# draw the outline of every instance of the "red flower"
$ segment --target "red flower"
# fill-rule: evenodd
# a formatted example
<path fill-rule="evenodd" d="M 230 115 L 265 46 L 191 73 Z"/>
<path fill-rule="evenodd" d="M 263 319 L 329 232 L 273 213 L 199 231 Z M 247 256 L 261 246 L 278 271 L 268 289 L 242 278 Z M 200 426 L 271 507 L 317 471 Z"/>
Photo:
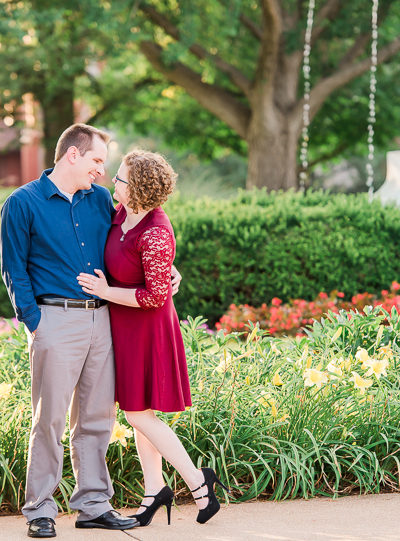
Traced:
<path fill-rule="evenodd" d="M 282 304 L 282 300 L 276 297 L 274 297 L 271 302 L 272 305 L 274 306 L 278 306 Z"/>

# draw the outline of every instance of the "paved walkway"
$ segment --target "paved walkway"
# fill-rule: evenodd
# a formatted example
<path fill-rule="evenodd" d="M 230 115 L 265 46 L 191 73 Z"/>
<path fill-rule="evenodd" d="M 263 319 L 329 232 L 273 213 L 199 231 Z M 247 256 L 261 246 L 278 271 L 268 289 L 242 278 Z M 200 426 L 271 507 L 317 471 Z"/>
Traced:
<path fill-rule="evenodd" d="M 62 541 L 129 541 L 133 539 L 139 541 L 395 541 L 400 541 L 400 494 L 384 494 L 385 495 L 350 496 L 335 500 L 320 498 L 279 502 L 260 502 L 231 505 L 222 508 L 219 514 L 204 525 L 195 523 L 196 511 L 195 505 L 185 505 L 172 509 L 172 524 L 167 526 L 165 509 L 159 510 L 150 526 L 143 528 L 136 528 L 127 532 L 96 530 L 78 530 L 74 528 L 74 516 L 60 516 L 57 520 L 57 540 Z M 27 541 L 25 520 L 21 515 L 16 517 L 0 517 L 0 541 Z"/>

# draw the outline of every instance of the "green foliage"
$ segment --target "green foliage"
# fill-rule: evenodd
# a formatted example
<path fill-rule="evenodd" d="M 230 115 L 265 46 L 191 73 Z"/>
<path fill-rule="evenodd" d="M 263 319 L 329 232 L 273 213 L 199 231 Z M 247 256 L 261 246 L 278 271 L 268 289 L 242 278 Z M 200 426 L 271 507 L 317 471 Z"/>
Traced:
<path fill-rule="evenodd" d="M 159 133 L 176 148 L 190 150 L 207 159 L 218 157 L 228 149 L 241 155 L 246 155 L 247 145 L 231 127 L 209 112 L 182 89 L 169 83 L 161 73 L 156 73 L 139 52 L 138 45 L 142 40 L 152 40 L 164 48 L 163 60 L 169 65 L 178 60 L 200 75 L 203 82 L 225 90 L 241 104 L 250 106 L 249 102 L 219 66 L 218 61 L 222 59 L 244 75 L 251 82 L 254 78 L 259 57 L 259 40 L 243 21 L 248 20 L 256 26 L 263 19 L 259 3 L 247 0 L 198 0 L 190 2 L 174 0 L 148 2 L 179 31 L 180 40 L 173 39 L 146 14 L 143 3 L 120 0 L 116 2 L 87 0 L 84 5 L 78 2 L 24 0 L 0 3 L 0 30 L 2 35 L 0 85 L 0 115 L 18 117 L 18 108 L 25 93 L 32 93 L 42 108 L 47 156 L 50 164 L 55 141 L 62 130 L 73 121 L 73 101 L 83 101 L 91 106 L 94 123 L 110 126 L 135 126 L 135 130 L 143 134 Z M 329 154 L 348 156 L 350 152 L 367 154 L 365 122 L 367 117 L 368 75 L 364 76 L 329 98 L 311 125 L 310 152 L 311 162 Z M 314 82 L 334 72 L 361 32 L 370 32 L 370 5 L 363 0 L 343 4 L 338 14 L 323 23 L 324 29 L 311 50 L 311 74 Z M 378 68 L 376 146 L 386 148 L 396 134 L 398 108 L 396 104 L 398 65 L 394 62 Z M 282 37 L 287 53 L 303 50 L 306 5 L 289 0 L 283 3 L 288 13 L 287 20 L 294 21 Z M 380 0 L 380 13 L 383 21 L 379 29 L 379 48 L 398 36 L 399 4 L 391 0 Z M 205 51 L 205 57 L 200 59 L 188 49 L 196 43 Z M 323 7 L 323 2 L 317 2 L 317 11 Z"/>
<path fill-rule="evenodd" d="M 330 314 L 300 339 L 272 339 L 254 326 L 246 342 L 242 342 L 239 335 L 208 335 L 201 327 L 205 320 L 199 317 L 182 326 L 192 390 L 193 407 L 184 412 L 160 415 L 178 435 L 196 465 L 211 465 L 232 489 L 231 501 L 244 501 L 263 496 L 278 500 L 321 495 L 334 497 L 351 492 L 368 493 L 398 489 L 400 420 L 400 352 L 398 344 L 400 317 L 396 310 L 390 314 L 380 309 L 366 309 L 364 314 L 353 313 L 350 321 L 347 313 Z M 23 326 L 10 339 L 2 341 L 0 361 L 0 505 L 2 511 L 17 511 L 23 502 L 30 419 L 29 392 L 29 370 Z M 142 475 L 132 437 L 124 449 L 117 441 L 109 447 L 108 464 L 115 489 L 114 506 L 135 506 L 143 494 Z M 66 496 L 71 494 L 74 485 L 66 437 L 64 441 L 65 459 L 62 484 L 55 494 L 59 508 L 67 511 Z M 369 362 L 380 358 L 386 367 L 382 374 L 368 376 L 367 367 L 358 360 L 359 347 L 364 348 Z M 189 496 L 188 489 L 173 468 L 165 464 L 165 480 L 183 497 Z M 322 382 L 314 384 L 309 379 L 309 370 L 314 370 Z M 364 392 L 355 381 L 356 373 L 368 384 Z M 381 325 L 387 316 L 389 325 Z M 125 422 L 121 411 L 118 420 Z"/>
<path fill-rule="evenodd" d="M 174 299 L 180 317 L 203 313 L 214 323 L 226 310 L 231 303 L 259 306 L 277 296 L 285 302 L 291 298 L 313 299 L 320 291 L 341 290 L 346 298 L 363 291 L 375 293 L 400 277 L 400 213 L 396 207 L 382 207 L 379 201 L 369 203 L 365 195 L 334 195 L 321 192 L 309 192 L 305 195 L 293 192 L 268 194 L 263 191 L 241 192 L 230 200 L 213 201 L 207 198 L 189 202 L 175 196 L 165 207 L 174 226 L 177 242 L 176 265 L 183 277 L 179 294 Z"/>
<path fill-rule="evenodd" d="M 166 204 L 165 208 L 174 226 L 177 243 L 176 265 L 183 277 L 179 293 L 173 298 L 181 319 L 203 313 L 213 324 L 224 314 L 231 303 L 258 306 L 270 302 L 273 297 L 278 297 L 285 302 L 292 298 L 313 299 L 321 291 L 339 290 L 345 293 L 345 299 L 350 299 L 354 294 L 363 292 L 378 293 L 400 277 L 400 214 L 397 208 L 389 206 L 383 207 L 378 200 L 368 203 L 366 195 L 327 194 L 321 191 L 308 193 L 276 192 L 268 194 L 264 191 L 240 192 L 230 199 L 213 200 L 207 197 L 190 201 L 177 194 Z M 0 287 L 0 314 L 11 318 L 12 312 L 3 283 Z"/>

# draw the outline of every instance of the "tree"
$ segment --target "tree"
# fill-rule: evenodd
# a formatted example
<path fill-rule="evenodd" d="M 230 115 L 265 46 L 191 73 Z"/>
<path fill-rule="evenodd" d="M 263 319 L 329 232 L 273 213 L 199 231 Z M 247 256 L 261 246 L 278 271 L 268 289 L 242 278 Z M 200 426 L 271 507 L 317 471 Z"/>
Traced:
<path fill-rule="evenodd" d="M 2 37 L 0 52 L 0 60 L 2 67 L 0 74 L 0 85 L 3 90 L 0 100 L 3 116 L 12 113 L 16 115 L 24 93 L 31 93 L 40 104 L 43 117 L 44 144 L 46 152 L 46 163 L 49 167 L 53 162 L 55 144 L 60 134 L 66 127 L 74 122 L 74 105 L 76 81 L 81 76 L 90 78 L 90 61 L 100 61 L 113 51 L 113 37 L 120 21 L 120 11 L 111 2 L 92 0 L 86 0 L 84 6 L 77 0 L 66 2 L 43 0 L 16 1 L 7 0 L 0 3 L 0 30 Z M 119 8 L 127 4 L 120 0 Z"/>
<path fill-rule="evenodd" d="M 303 41 L 307 3 L 302 0 L 201 0 L 186 2 L 182 0 L 153 1 L 137 3 L 141 19 L 132 29 L 142 52 L 154 68 L 170 81 L 184 88 L 203 107 L 230 126 L 248 144 L 248 171 L 247 186 L 266 186 L 270 189 L 297 187 L 297 151 L 302 125 L 303 98 L 301 93 Z M 312 121 L 331 95 L 368 71 L 370 67 L 369 48 L 371 33 L 371 3 L 364 0 L 319 0 L 317 7 L 312 35 L 311 67 L 312 85 L 310 96 L 310 117 Z M 399 21 L 400 11 L 398 3 L 393 0 L 380 0 L 379 20 L 381 36 L 378 60 L 379 65 L 394 57 L 400 49 L 400 41 L 394 20 Z"/>

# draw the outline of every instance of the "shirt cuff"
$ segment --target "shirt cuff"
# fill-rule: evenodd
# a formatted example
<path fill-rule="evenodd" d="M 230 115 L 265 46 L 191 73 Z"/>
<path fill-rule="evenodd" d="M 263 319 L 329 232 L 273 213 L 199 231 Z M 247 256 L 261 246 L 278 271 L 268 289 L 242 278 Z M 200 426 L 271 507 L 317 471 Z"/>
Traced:
<path fill-rule="evenodd" d="M 28 329 L 31 333 L 35 331 L 38 328 L 41 317 L 41 312 L 39 308 L 38 308 L 37 312 L 34 313 L 23 319 L 22 318 L 22 322 L 26 325 Z"/>

